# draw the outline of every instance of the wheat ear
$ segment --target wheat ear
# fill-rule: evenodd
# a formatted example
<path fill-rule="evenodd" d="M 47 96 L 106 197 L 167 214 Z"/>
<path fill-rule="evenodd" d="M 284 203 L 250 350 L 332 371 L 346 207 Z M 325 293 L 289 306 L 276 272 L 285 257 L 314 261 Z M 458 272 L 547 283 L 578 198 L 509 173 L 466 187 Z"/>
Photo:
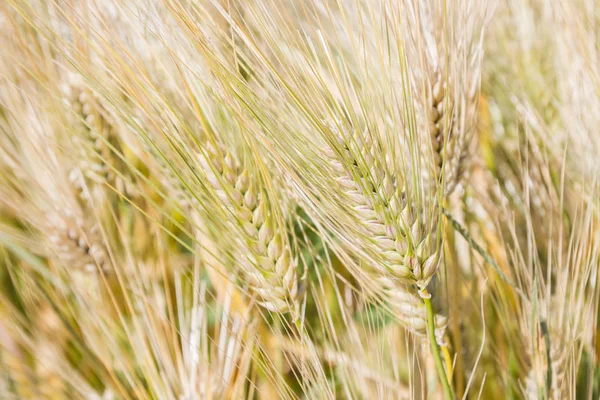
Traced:
<path fill-rule="evenodd" d="M 285 235 L 286 230 L 281 227 L 276 214 L 267 200 L 265 192 L 260 192 L 260 182 L 230 151 L 207 144 L 204 152 L 197 156 L 207 175 L 208 182 L 215 189 L 218 196 L 229 212 L 235 217 L 242 229 L 243 239 L 239 241 L 240 247 L 235 251 L 237 261 L 249 283 L 250 288 L 257 296 L 261 305 L 270 311 L 283 313 L 293 311 L 297 293 L 297 264 L 292 255 L 290 245 Z"/>
<path fill-rule="evenodd" d="M 432 245 L 435 240 L 435 232 L 424 228 L 420 211 L 414 205 L 410 204 L 395 175 L 389 172 L 391 168 L 380 160 L 381 149 L 374 140 L 356 135 L 348 140 L 338 135 L 338 144 L 343 151 L 342 158 L 330 146 L 324 149 L 325 154 L 329 157 L 331 166 L 348 199 L 362 222 L 366 235 L 371 237 L 371 243 L 383 258 L 384 265 L 374 265 L 369 273 L 390 302 L 400 319 L 411 332 L 422 337 L 427 334 L 427 313 L 419 292 L 425 288 L 434 275 L 439 264 L 439 254 Z M 435 320 L 438 340 L 442 337 L 446 319 L 438 315 Z M 371 167 L 368 174 L 362 172 L 357 166 L 363 164 Z M 352 166 L 353 172 L 348 171 L 347 166 Z"/>
<path fill-rule="evenodd" d="M 454 104 L 450 88 L 451 83 L 439 70 L 434 74 L 435 78 L 431 91 L 431 106 L 429 122 L 429 130 L 433 155 L 435 174 L 438 181 L 444 178 L 444 197 L 450 196 L 459 185 L 463 183 L 470 168 L 472 157 L 473 117 L 475 112 L 476 98 L 467 93 L 462 96 L 458 96 L 459 104 Z"/>
<path fill-rule="evenodd" d="M 122 178 L 114 171 L 118 169 L 120 173 L 125 173 L 115 152 L 122 152 L 120 138 L 122 138 L 115 119 L 104 105 L 102 99 L 91 89 L 85 85 L 81 76 L 71 72 L 67 77 L 66 82 L 61 85 L 63 100 L 71 114 L 70 127 L 82 133 L 80 137 L 83 142 L 77 146 L 81 151 L 80 162 L 77 168 L 73 169 L 69 177 L 72 182 L 79 190 L 79 195 L 84 199 L 89 193 L 85 188 L 84 178 L 96 184 L 108 184 L 115 187 L 119 192 L 131 197 L 137 194 L 131 181 L 133 177 Z"/>

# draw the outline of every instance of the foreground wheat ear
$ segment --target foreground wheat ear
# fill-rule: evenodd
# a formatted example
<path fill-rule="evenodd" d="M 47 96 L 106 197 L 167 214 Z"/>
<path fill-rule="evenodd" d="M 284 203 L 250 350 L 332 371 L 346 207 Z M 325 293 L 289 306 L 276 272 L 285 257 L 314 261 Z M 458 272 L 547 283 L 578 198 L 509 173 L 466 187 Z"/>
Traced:
<path fill-rule="evenodd" d="M 439 254 L 436 248 L 436 233 L 422 223 L 427 217 L 408 197 L 398 176 L 392 173 L 393 167 L 384 161 L 377 160 L 377 156 L 386 153 L 379 142 L 362 135 L 346 137 L 340 135 L 337 139 L 339 146 L 336 150 L 342 151 L 341 157 L 329 146 L 323 152 L 331 159 L 330 164 L 336 176 L 334 178 L 347 198 L 346 202 L 356 214 L 364 229 L 361 239 L 367 247 L 374 246 L 374 251 L 382 257 L 377 264 L 371 265 L 367 263 L 361 265 L 367 269 L 369 277 L 375 282 L 377 288 L 385 291 L 400 319 L 415 333 L 424 336 L 427 329 L 427 319 L 425 307 L 420 304 L 418 290 L 424 290 L 435 273 L 440 261 Z M 443 317 L 436 317 L 437 337 L 441 341 L 445 321 Z M 369 173 L 365 174 L 361 172 L 368 168 Z"/>

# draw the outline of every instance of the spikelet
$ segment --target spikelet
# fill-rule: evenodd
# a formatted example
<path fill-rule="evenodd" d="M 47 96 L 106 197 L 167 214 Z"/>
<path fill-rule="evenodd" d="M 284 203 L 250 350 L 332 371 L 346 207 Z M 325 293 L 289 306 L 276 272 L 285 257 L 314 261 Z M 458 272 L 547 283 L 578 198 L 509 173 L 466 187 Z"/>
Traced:
<path fill-rule="evenodd" d="M 389 303 L 391 309 L 405 328 L 414 335 L 419 338 L 425 340 L 427 333 L 427 312 L 420 291 L 414 286 L 396 282 L 385 277 L 373 278 L 379 284 L 384 297 Z M 444 334 L 447 323 L 447 317 L 439 314 L 434 315 L 435 334 L 438 344 L 444 344 Z"/>
<path fill-rule="evenodd" d="M 240 240 L 240 248 L 237 252 L 236 259 L 246 278 L 251 289 L 257 296 L 261 305 L 272 312 L 285 312 L 292 311 L 290 306 L 296 303 L 297 287 L 297 261 L 293 259 L 290 246 L 285 235 L 286 230 L 281 227 L 274 210 L 267 200 L 265 192 L 260 192 L 260 182 L 249 171 L 230 151 L 213 146 L 209 143 L 205 148 L 205 152 L 198 155 L 198 160 L 207 175 L 207 180 L 214 189 L 222 202 L 239 223 L 242 233 Z"/>

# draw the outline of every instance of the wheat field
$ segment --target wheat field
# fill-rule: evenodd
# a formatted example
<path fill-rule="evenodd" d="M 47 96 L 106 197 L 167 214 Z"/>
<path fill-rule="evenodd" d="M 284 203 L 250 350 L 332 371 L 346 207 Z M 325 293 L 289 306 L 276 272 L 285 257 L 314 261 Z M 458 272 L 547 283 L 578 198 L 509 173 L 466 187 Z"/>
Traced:
<path fill-rule="evenodd" d="M 599 278 L 600 248 L 600 8 L 595 0 L 1 0 L 0 5 L 0 399 L 165 400 L 222 399 L 600 399 Z"/>

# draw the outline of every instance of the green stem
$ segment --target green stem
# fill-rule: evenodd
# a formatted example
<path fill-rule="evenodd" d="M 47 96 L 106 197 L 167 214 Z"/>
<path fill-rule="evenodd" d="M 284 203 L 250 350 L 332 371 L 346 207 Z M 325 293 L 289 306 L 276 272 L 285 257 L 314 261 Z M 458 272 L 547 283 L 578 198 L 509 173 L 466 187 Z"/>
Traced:
<path fill-rule="evenodd" d="M 453 394 L 445 372 L 439 348 L 435 335 L 434 313 L 431 301 L 426 295 L 423 299 L 426 307 L 427 316 L 428 334 L 432 354 L 436 365 L 437 373 L 443 388 L 445 397 L 448 400 L 454 400 L 454 396 Z M 425 294 L 428 295 L 428 294 L 425 290 Z"/>
<path fill-rule="evenodd" d="M 447 217 L 455 230 L 460 233 L 470 246 L 482 256 L 487 263 L 493 267 L 503 281 L 510 285 L 516 292 L 520 296 L 528 302 L 528 299 L 524 292 L 506 276 L 492 257 L 484 250 L 482 246 L 477 243 L 460 223 L 454 219 L 447 209 L 443 208 L 442 210 L 443 214 Z"/>

